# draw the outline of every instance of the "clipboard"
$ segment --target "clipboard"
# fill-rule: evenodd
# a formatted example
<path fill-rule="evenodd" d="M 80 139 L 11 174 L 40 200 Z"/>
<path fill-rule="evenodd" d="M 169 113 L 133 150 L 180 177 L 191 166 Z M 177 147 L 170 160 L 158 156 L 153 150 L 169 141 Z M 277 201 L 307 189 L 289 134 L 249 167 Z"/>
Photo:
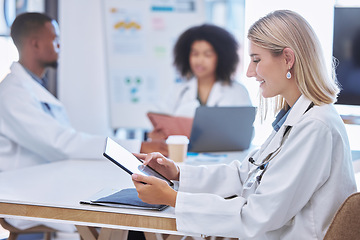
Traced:
<path fill-rule="evenodd" d="M 148 112 L 147 115 L 152 124 L 155 130 L 156 129 L 160 129 L 165 133 L 166 137 L 172 135 L 184 135 L 190 138 L 193 121 L 193 118 L 177 116 L 174 116 L 166 114 L 152 112 Z"/>

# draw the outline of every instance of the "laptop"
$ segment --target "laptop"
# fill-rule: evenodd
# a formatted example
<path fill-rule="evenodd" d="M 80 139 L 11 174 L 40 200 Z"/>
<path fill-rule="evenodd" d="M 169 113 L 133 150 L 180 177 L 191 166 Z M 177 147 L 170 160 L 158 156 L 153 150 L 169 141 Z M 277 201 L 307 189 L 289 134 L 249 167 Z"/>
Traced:
<path fill-rule="evenodd" d="M 256 111 L 256 107 L 251 106 L 241 107 L 202 107 L 197 107 L 190 136 L 189 152 L 208 152 L 231 151 L 241 151 L 248 149 L 252 140 L 254 131 L 253 123 L 255 119 Z"/>

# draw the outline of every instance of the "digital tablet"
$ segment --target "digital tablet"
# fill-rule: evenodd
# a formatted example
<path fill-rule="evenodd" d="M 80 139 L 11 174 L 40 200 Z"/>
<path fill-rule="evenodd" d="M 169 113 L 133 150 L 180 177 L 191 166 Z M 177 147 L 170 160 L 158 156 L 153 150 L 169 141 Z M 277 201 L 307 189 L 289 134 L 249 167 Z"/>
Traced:
<path fill-rule="evenodd" d="M 140 174 L 146 176 L 154 176 L 166 181 L 170 186 L 173 186 L 173 183 L 152 168 L 148 166 L 143 165 L 143 161 L 134 156 L 133 154 L 124 148 L 112 139 L 108 137 L 106 140 L 105 149 L 103 155 L 112 162 L 118 166 L 131 175 L 134 173 Z"/>

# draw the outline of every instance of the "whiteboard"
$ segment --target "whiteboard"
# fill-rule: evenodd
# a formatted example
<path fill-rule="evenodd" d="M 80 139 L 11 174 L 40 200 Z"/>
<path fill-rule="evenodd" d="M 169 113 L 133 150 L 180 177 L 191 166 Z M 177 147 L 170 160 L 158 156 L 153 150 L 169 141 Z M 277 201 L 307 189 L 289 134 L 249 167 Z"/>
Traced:
<path fill-rule="evenodd" d="M 157 103 L 176 80 L 176 72 L 173 66 L 173 47 L 178 37 L 185 29 L 205 22 L 204 0 L 105 0 L 103 9 L 104 17 L 105 43 L 109 105 L 110 111 L 110 124 L 113 129 L 122 128 L 139 128 L 148 129 L 151 125 L 146 116 L 146 112 L 154 110 Z"/>

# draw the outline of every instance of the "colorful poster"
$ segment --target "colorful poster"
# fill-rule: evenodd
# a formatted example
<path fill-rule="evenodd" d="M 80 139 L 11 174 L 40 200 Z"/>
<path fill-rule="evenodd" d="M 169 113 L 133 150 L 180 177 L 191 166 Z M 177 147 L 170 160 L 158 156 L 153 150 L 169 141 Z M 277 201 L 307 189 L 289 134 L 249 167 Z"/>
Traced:
<path fill-rule="evenodd" d="M 104 6 L 104 31 L 106 43 L 106 57 L 105 62 L 107 70 L 107 79 L 109 87 L 110 111 L 113 128 L 122 127 L 146 127 L 151 126 L 146 116 L 147 112 L 155 109 L 159 101 L 163 99 L 163 96 L 175 81 L 176 77 L 173 65 L 172 53 L 173 45 L 180 33 L 190 26 L 204 22 L 204 12 L 199 13 L 199 0 L 106 0 Z M 123 112 L 128 113 L 124 119 Z"/>

